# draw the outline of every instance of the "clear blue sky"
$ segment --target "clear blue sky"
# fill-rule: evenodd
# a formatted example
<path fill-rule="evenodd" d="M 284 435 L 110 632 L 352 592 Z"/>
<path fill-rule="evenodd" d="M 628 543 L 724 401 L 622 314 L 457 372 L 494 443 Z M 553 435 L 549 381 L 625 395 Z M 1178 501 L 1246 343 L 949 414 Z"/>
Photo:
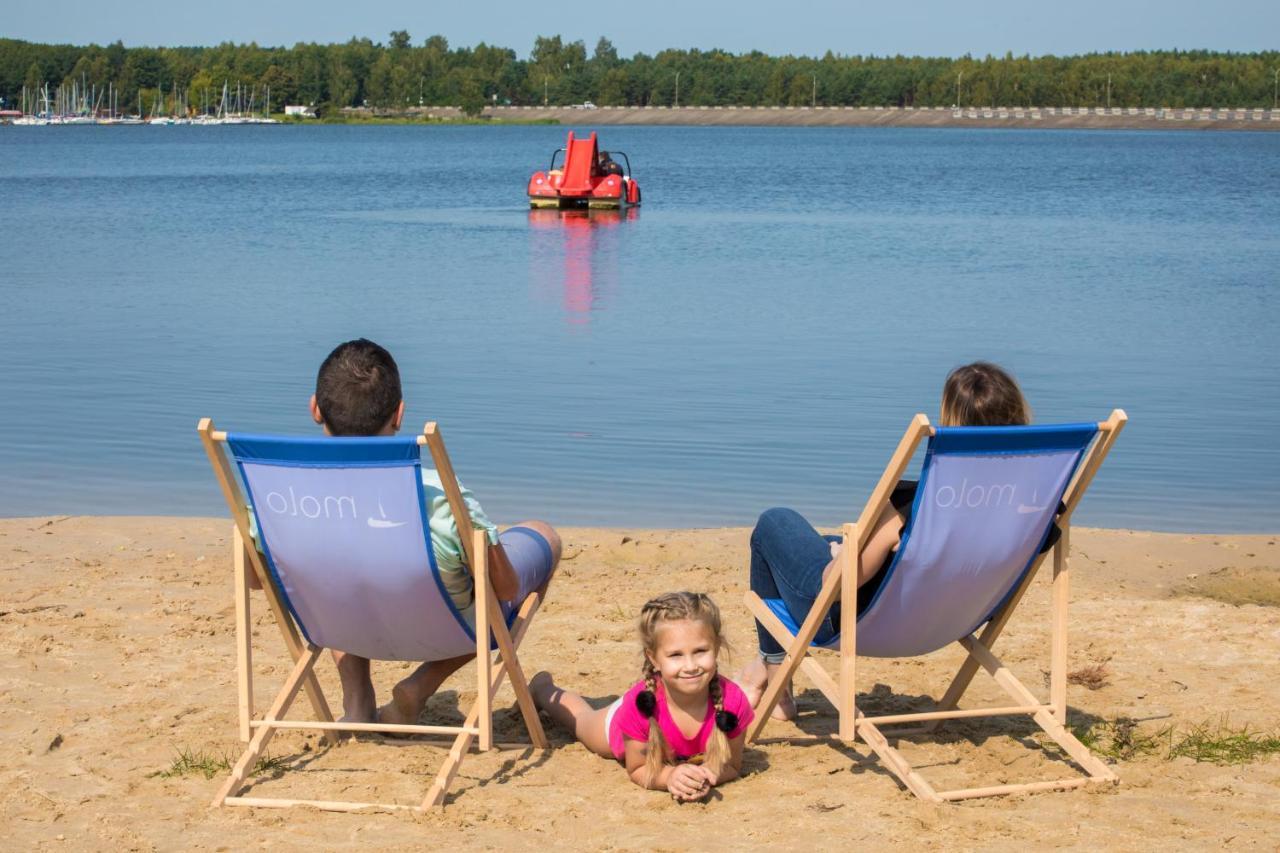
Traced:
<path fill-rule="evenodd" d="M 515 49 L 524 58 L 539 34 L 584 40 L 590 50 L 602 34 L 610 38 L 622 56 L 670 48 L 721 48 L 737 53 L 757 49 L 770 54 L 820 55 L 829 50 L 842 54 L 958 56 L 964 54 L 1073 54 L 1096 51 L 1170 48 L 1251 51 L 1280 49 L 1280 0 L 998 0 L 961 3 L 954 0 L 923 0 L 864 3 L 836 0 L 652 0 L 581 3 L 499 0 L 488 2 L 437 2 L 433 0 L 226 0 L 198 5 L 150 0 L 8 0 L 0 14 L 0 36 L 50 43 L 103 44 L 119 39 L 127 45 L 207 45 L 228 41 L 290 46 L 299 41 L 338 42 L 357 36 L 385 42 L 390 30 L 408 30 L 416 45 L 433 33 L 447 36 L 452 47 L 485 42 Z"/>

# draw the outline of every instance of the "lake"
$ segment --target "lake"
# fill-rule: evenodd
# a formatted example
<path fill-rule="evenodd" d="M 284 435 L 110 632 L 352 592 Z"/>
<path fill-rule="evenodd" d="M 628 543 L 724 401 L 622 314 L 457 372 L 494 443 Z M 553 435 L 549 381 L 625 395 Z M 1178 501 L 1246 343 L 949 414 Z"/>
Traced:
<path fill-rule="evenodd" d="M 789 504 L 823 525 L 853 520 L 914 412 L 935 413 L 947 370 L 980 357 L 1008 366 L 1019 378 L 1040 422 L 1100 419 L 1119 406 L 1131 420 L 1075 518 L 1084 525 L 1184 531 L 1274 531 L 1280 528 L 1280 369 L 1280 134 L 942 129 L 609 127 L 601 146 L 628 153 L 645 198 L 635 216 L 566 216 L 527 210 L 525 183 L 565 141 L 563 127 L 142 127 L 0 128 L 0 293 L 5 304 L 0 329 L 0 516 L 63 514 L 226 514 L 194 428 L 207 415 L 221 428 L 315 434 L 306 406 L 319 362 L 338 341 L 365 335 L 391 349 L 404 374 L 408 429 L 438 419 L 460 476 L 497 520 L 536 516 L 561 524 L 681 527 L 751 524 L 764 507 Z"/>

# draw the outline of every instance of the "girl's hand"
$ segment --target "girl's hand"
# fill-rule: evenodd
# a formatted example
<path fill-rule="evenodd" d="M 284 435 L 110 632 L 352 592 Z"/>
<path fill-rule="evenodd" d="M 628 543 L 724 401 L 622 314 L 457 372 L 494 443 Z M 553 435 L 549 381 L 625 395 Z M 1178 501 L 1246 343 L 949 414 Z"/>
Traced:
<path fill-rule="evenodd" d="M 680 764 L 673 768 L 668 777 L 667 789 L 677 801 L 690 801 L 700 799 L 710 791 L 711 785 L 702 767 L 689 764 Z"/>
<path fill-rule="evenodd" d="M 833 561 L 839 557 L 842 547 L 842 543 L 834 542 L 829 542 L 829 552 Z"/>

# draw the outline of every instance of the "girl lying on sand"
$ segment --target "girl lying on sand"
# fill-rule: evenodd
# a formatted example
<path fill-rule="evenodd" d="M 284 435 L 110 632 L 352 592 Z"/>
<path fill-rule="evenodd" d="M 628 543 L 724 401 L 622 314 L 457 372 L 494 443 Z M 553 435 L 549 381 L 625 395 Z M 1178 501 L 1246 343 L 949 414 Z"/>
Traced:
<path fill-rule="evenodd" d="M 644 654 L 643 678 L 607 708 L 593 709 L 581 695 L 556 687 L 549 672 L 539 672 L 530 683 L 535 703 L 597 755 L 623 762 L 632 781 L 646 789 L 667 790 L 678 802 L 703 799 L 712 788 L 738 777 L 741 770 L 745 731 L 755 714 L 739 686 L 717 673 L 717 657 L 723 644 L 718 606 L 702 593 L 667 593 L 643 605 L 639 627 Z"/>

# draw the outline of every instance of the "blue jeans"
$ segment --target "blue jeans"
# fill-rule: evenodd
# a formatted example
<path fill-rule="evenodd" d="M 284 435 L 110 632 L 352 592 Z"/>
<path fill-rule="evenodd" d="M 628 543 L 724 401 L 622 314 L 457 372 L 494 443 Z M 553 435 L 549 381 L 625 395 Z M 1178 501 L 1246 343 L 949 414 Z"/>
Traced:
<path fill-rule="evenodd" d="M 821 589 L 823 569 L 831 562 L 830 543 L 842 541 L 842 537 L 821 535 L 798 512 L 784 508 L 772 508 L 761 514 L 751 536 L 750 589 L 764 599 L 782 599 L 797 623 L 802 623 L 812 607 Z M 766 663 L 780 663 L 785 657 L 785 650 L 757 620 L 757 633 L 761 655 Z M 826 615 L 815 637 L 817 643 L 829 642 L 838 632 L 841 605 L 837 601 Z"/>

